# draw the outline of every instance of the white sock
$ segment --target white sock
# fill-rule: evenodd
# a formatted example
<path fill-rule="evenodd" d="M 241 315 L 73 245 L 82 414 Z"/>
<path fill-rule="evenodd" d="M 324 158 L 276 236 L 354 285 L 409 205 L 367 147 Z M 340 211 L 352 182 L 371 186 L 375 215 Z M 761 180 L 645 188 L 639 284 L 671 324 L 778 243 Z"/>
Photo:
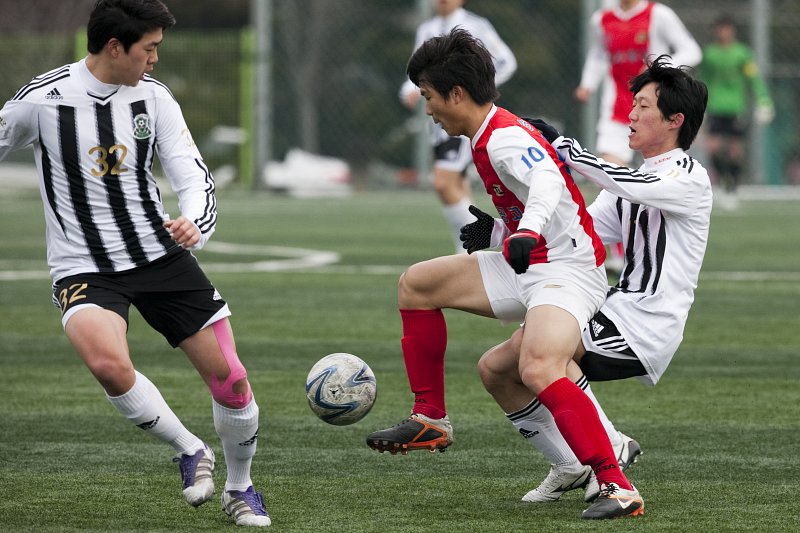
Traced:
<path fill-rule="evenodd" d="M 134 424 L 156 438 L 171 445 L 178 454 L 192 454 L 204 448 L 203 442 L 196 436 L 186 429 L 168 405 L 155 385 L 146 377 L 135 370 L 136 380 L 133 387 L 123 395 L 112 397 L 106 394 L 109 401 L 117 410 Z"/>
<path fill-rule="evenodd" d="M 231 409 L 212 401 L 213 416 L 215 429 L 222 442 L 227 472 L 225 491 L 244 491 L 253 484 L 250 475 L 252 459 L 255 454 L 257 446 L 259 409 L 253 397 L 248 405 L 242 409 Z"/>
<path fill-rule="evenodd" d="M 469 212 L 470 200 L 465 198 L 456 203 L 443 206 L 443 211 L 446 219 L 450 225 L 456 250 L 456 253 L 466 253 L 460 238 L 460 230 L 462 226 L 476 221 L 476 218 Z"/>
<path fill-rule="evenodd" d="M 608 435 L 610 441 L 613 447 L 617 448 L 622 445 L 622 439 L 619 433 L 613 424 L 607 416 L 592 391 L 588 380 L 585 376 L 581 376 L 581 378 L 576 381 L 576 385 L 583 389 L 586 394 L 593 403 L 598 413 L 600 419 Z"/>
<path fill-rule="evenodd" d="M 573 470 L 583 468 L 572 450 L 566 442 L 558 429 L 551 412 L 535 398 L 532 402 L 522 409 L 506 415 L 513 425 L 528 442 L 541 452 L 551 464 L 561 467 L 567 467 Z"/>

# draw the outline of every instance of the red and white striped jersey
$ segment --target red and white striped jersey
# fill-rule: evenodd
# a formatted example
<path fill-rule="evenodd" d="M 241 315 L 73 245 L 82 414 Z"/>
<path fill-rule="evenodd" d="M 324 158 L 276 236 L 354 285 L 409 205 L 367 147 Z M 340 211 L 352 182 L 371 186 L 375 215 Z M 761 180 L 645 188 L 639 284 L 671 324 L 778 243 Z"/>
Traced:
<path fill-rule="evenodd" d="M 600 239 L 594 229 L 592 220 L 587 211 L 583 197 L 563 163 L 559 159 L 552 146 L 530 124 L 504 109 L 494 105 L 472 140 L 473 161 L 488 193 L 510 233 L 522 228 L 532 231 L 540 236 L 531 256 L 531 264 L 557 262 L 585 269 L 593 269 L 603 264 L 605 252 Z"/>
<path fill-rule="evenodd" d="M 632 96 L 628 88 L 629 80 L 645 68 L 645 60 L 663 54 L 670 54 L 674 65 L 696 66 L 702 58 L 701 48 L 672 9 L 658 2 L 641 1 L 628 11 L 623 11 L 619 6 L 595 12 L 591 19 L 592 40 L 583 69 L 580 86 L 596 90 L 602 82 L 601 120 L 612 120 L 625 124 L 629 123 L 628 117 L 632 103 Z"/>
<path fill-rule="evenodd" d="M 572 171 L 578 172 L 603 189 L 588 209 L 594 220 L 596 230 L 606 244 L 622 243 L 625 253 L 623 270 L 616 286 L 612 287 L 600 311 L 612 320 L 644 365 L 648 373 L 643 379 L 646 383 L 655 384 L 663 373 L 680 345 L 697 283 L 707 244 L 712 206 L 712 188 L 707 171 L 695 160 L 679 148 L 646 160 L 637 171 L 607 163 L 583 149 L 576 140 L 562 137 L 555 144 L 558 152 Z"/>
<path fill-rule="evenodd" d="M 45 215 L 48 265 L 54 282 L 69 275 L 90 272 L 117 272 L 148 264 L 178 247 L 161 224 L 168 218 L 152 170 L 156 152 L 173 189 L 177 193 L 181 213 L 196 224 L 202 235 L 198 248 L 206 242 L 215 229 L 216 206 L 214 181 L 193 141 L 178 104 L 166 86 L 147 75 L 136 87 L 105 84 L 96 79 L 82 60 L 38 76 L 22 88 L 0 109 L 0 160 L 13 150 L 33 145 Z"/>

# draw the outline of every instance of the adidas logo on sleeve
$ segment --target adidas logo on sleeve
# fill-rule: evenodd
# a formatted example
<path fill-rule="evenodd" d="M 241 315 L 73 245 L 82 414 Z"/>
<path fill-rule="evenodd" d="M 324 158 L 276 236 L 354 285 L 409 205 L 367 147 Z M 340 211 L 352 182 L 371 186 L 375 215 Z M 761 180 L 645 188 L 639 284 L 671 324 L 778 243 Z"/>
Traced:
<path fill-rule="evenodd" d="M 45 95 L 45 99 L 52 100 L 63 100 L 63 97 L 56 87 L 51 90 Z"/>

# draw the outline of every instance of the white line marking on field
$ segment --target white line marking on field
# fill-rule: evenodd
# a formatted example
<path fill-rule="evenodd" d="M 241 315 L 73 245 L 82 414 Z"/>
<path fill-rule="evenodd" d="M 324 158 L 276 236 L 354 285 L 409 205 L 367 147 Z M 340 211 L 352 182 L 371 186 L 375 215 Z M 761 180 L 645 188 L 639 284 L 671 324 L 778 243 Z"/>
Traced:
<path fill-rule="evenodd" d="M 399 275 L 408 267 L 393 265 L 337 265 L 342 256 L 335 252 L 289 247 L 242 244 L 215 241 L 207 243 L 203 250 L 224 255 L 250 255 L 271 257 L 275 259 L 249 262 L 217 262 L 204 260 L 200 263 L 204 271 L 218 273 L 296 272 L 307 274 L 340 275 Z M 745 282 L 800 282 L 800 272 L 744 272 L 702 271 L 700 281 Z M 45 270 L 20 268 L 19 264 L 39 265 L 36 261 L 17 263 L 17 269 L 0 270 L 0 281 L 20 281 L 49 279 L 49 273 Z M 15 264 L 10 261 L 1 261 L 0 268 L 2 263 Z"/>

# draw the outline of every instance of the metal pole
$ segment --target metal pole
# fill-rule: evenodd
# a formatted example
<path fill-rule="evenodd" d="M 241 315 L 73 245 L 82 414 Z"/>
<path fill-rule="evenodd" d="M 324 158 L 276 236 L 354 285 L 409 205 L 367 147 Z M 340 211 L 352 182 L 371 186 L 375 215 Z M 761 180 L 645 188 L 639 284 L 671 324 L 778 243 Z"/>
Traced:
<path fill-rule="evenodd" d="M 421 184 L 425 183 L 431 168 L 432 158 L 429 130 L 429 124 L 430 118 L 426 115 L 424 101 L 421 99 L 415 112 L 415 130 L 417 133 L 415 140 L 414 162 L 417 170 L 418 182 Z M 420 21 L 428 19 L 432 14 L 432 7 L 431 0 L 417 0 L 417 11 Z"/>
<path fill-rule="evenodd" d="M 771 0 L 751 0 L 751 18 L 752 22 L 751 31 L 751 39 L 755 60 L 765 80 L 769 79 L 771 47 L 769 29 L 769 24 L 771 12 Z M 766 154 L 766 140 L 767 128 L 754 121 L 751 131 L 751 145 L 749 161 L 749 170 L 755 184 L 763 184 L 769 182 L 766 170 L 767 159 Z"/>
<path fill-rule="evenodd" d="M 251 0 L 251 15 L 256 32 L 255 63 L 255 76 L 254 107 L 255 123 L 253 144 L 254 148 L 254 178 L 253 185 L 254 189 L 262 189 L 266 188 L 265 174 L 266 166 L 271 157 L 272 134 L 273 130 L 271 106 L 272 56 L 271 37 L 272 7 L 272 0 Z"/>
<path fill-rule="evenodd" d="M 599 89 L 592 96 L 588 102 L 582 106 L 581 113 L 581 144 L 585 147 L 590 147 L 594 148 L 596 140 L 596 133 L 597 123 L 599 116 Z M 592 32 L 590 24 L 591 15 L 601 7 L 601 0 L 583 0 L 582 4 L 581 25 L 583 30 L 581 34 L 581 48 L 583 51 L 583 60 L 585 61 L 592 38 Z"/>

